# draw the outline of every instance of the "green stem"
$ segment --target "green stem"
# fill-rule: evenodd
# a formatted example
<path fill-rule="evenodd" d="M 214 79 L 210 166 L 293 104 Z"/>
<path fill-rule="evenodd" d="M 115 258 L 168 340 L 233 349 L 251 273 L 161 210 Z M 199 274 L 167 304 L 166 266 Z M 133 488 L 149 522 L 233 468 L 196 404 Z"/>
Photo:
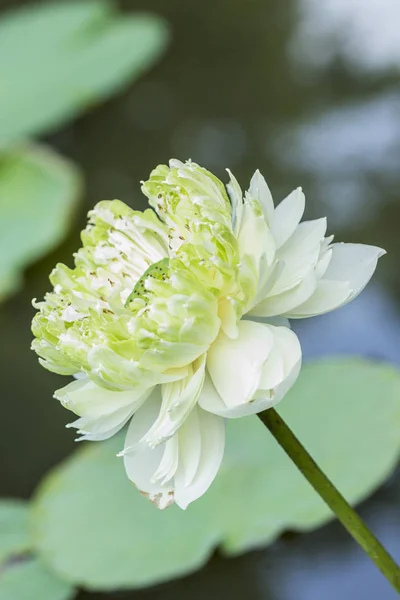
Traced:
<path fill-rule="evenodd" d="M 261 420 L 315 490 L 330 508 L 347 530 L 368 555 L 395 589 L 400 593 L 400 568 L 391 556 L 368 528 L 362 520 L 323 472 L 276 411 L 271 408 L 258 414 Z"/>

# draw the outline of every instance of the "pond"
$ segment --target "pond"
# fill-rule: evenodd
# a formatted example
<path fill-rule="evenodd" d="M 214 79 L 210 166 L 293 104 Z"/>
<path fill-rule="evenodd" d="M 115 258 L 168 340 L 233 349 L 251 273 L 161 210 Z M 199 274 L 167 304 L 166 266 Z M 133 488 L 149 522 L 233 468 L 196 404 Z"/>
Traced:
<path fill-rule="evenodd" d="M 307 217 L 325 216 L 338 238 L 383 246 L 389 253 L 380 263 L 375 282 L 354 304 L 331 315 L 296 327 L 307 357 L 341 353 L 359 354 L 400 364 L 400 272 L 398 268 L 400 205 L 400 6 L 396 0 L 286 0 L 209 0 L 186 2 L 182 0 L 121 0 L 123 10 L 150 10 L 164 16 L 172 28 L 172 43 L 163 61 L 123 93 L 43 140 L 81 165 L 86 178 L 86 195 L 68 239 L 51 255 L 27 271 L 25 289 L 5 303 L 0 310 L 2 403 L 1 474 L 2 495 L 28 497 L 43 474 L 75 448 L 72 434 L 63 427 L 70 417 L 51 398 L 54 390 L 66 382 L 40 368 L 30 348 L 31 297 L 42 297 L 48 287 L 48 273 L 57 260 L 69 264 L 89 208 L 100 199 L 119 198 L 137 209 L 146 207 L 139 183 L 155 165 L 172 157 L 193 159 L 226 180 L 225 167 L 229 167 L 244 185 L 256 167 L 264 173 L 277 200 L 301 184 L 308 198 Z M 192 576 L 148 590 L 110 595 L 80 593 L 79 600 L 101 598 L 194 599 L 228 597 L 273 600 L 354 600 L 394 600 L 395 593 L 337 523 L 332 523 L 304 537 L 290 531 L 267 550 L 259 550 L 234 559 L 221 559 L 217 552 L 204 569 Z M 360 508 L 362 514 L 394 555 L 400 558 L 400 481 L 396 475 Z M 23 3 L 0 0 L 0 9 Z"/>

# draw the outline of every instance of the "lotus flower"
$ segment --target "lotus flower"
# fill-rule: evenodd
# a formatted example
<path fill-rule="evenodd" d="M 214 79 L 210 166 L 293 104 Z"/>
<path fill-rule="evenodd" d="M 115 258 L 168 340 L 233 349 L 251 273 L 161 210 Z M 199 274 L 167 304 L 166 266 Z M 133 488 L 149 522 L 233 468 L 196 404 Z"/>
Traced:
<path fill-rule="evenodd" d="M 89 214 L 89 222 L 82 234 L 82 246 L 75 255 L 74 269 L 58 264 L 49 278 L 54 288 L 42 302 L 33 302 L 38 311 L 33 320 L 34 348 L 42 365 L 55 373 L 74 376 L 76 380 L 54 393 L 57 399 L 80 418 L 69 425 L 78 429 L 79 440 L 105 440 L 129 423 L 122 454 L 128 478 L 161 509 L 175 502 L 184 509 L 208 489 L 219 469 L 224 449 L 226 419 L 254 414 L 277 404 L 294 384 L 301 367 L 301 346 L 287 319 L 310 317 L 338 308 L 355 298 L 370 280 L 383 249 L 359 244 L 333 244 L 333 236 L 326 237 L 326 219 L 300 222 L 306 201 L 300 187 L 275 207 L 268 186 L 257 170 L 244 194 L 232 174 L 226 187 L 211 173 L 190 161 L 173 160 L 156 168 L 142 187 L 152 209 L 136 212 L 118 200 L 100 202 Z"/>

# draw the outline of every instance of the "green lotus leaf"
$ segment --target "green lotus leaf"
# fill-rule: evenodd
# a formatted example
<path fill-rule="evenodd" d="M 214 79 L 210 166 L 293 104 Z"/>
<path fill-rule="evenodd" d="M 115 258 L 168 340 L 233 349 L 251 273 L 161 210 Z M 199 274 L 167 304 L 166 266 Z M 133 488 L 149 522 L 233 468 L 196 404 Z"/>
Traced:
<path fill-rule="evenodd" d="M 24 500 L 10 499 L 0 499 L 0 565 L 12 557 L 21 554 L 25 553 L 30 550 L 31 546 L 29 538 L 28 528 L 29 514 L 28 505 Z"/>
<path fill-rule="evenodd" d="M 0 581 L 0 600 L 70 600 L 75 596 L 76 592 L 72 585 L 60 579 L 54 574 L 37 559 L 31 559 L 25 561 L 17 562 L 8 566 L 1 574 Z"/>
<path fill-rule="evenodd" d="M 45 254 L 59 243 L 68 231 L 76 203 L 80 193 L 81 181 L 78 171 L 70 162 L 60 157 L 49 150 L 37 145 L 26 145 L 13 148 L 0 152 L 0 301 L 20 287 L 23 269 Z"/>
<path fill-rule="evenodd" d="M 35 134 L 47 132 L 71 119 L 97 102 L 112 95 L 155 63 L 165 49 L 168 39 L 168 31 L 165 23 L 158 17 L 148 14 L 122 14 L 117 11 L 114 4 L 105 0 L 74 0 L 62 2 L 35 5 L 7 13 L 0 21 L 0 146 Z"/>
<path fill-rule="evenodd" d="M 331 512 L 301 475 L 256 416 L 229 420 L 227 427 L 227 446 L 222 468 L 210 490 L 184 512 L 174 505 L 162 513 L 142 497 L 126 477 L 122 461 L 114 456 L 123 445 L 123 437 L 117 436 L 104 443 L 89 443 L 51 473 L 40 487 L 34 500 L 32 515 L 33 538 L 36 550 L 44 561 L 62 577 L 87 588 L 100 590 L 142 587 L 173 578 L 200 568 L 217 545 L 227 554 L 235 554 L 270 543 L 284 530 L 309 531 L 332 519 Z M 400 449 L 400 373 L 392 367 L 356 359 L 332 359 L 305 366 L 298 382 L 279 406 L 280 413 L 331 479 L 353 505 L 365 498 L 382 483 L 396 465 Z"/>

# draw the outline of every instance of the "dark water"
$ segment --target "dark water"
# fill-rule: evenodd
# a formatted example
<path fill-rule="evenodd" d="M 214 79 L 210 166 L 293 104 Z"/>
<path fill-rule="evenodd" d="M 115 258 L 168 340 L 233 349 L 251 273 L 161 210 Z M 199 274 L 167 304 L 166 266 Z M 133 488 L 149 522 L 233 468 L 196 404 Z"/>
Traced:
<path fill-rule="evenodd" d="M 318 0 L 205 0 L 201 2 L 178 0 L 121 1 L 122 8 L 154 10 L 169 19 L 174 37 L 167 56 L 155 69 L 122 95 L 45 139 L 84 168 L 88 190 L 71 234 L 59 249 L 27 272 L 25 289 L 0 308 L 2 384 L 1 495 L 28 497 L 43 474 L 74 449 L 71 433 L 63 428 L 69 417 L 50 396 L 65 381 L 39 368 L 30 350 L 30 298 L 43 295 L 48 288 L 47 275 L 56 260 L 69 262 L 72 251 L 76 248 L 87 209 L 100 199 L 117 197 L 138 208 L 146 206 L 137 184 L 157 164 L 171 157 L 192 158 L 224 177 L 224 167 L 229 166 L 244 185 L 257 166 L 264 172 L 277 199 L 302 184 L 308 198 L 307 217 L 328 216 L 328 223 L 341 239 L 380 245 L 388 249 L 388 256 L 381 262 L 374 286 L 352 305 L 336 313 L 298 326 L 306 356 L 339 353 L 355 353 L 386 359 L 400 365 L 400 272 L 398 268 L 400 200 L 400 38 L 395 24 L 400 22 L 398 1 Z M 393 600 L 397 595 L 351 541 L 338 524 L 333 523 L 307 536 L 288 534 L 267 550 L 228 560 L 215 556 L 200 573 L 149 590 L 106 596 L 80 593 L 79 600 L 102 598 L 193 599 L 229 597 L 274 600 Z M 394 477 L 362 507 L 362 513 L 391 551 L 400 558 L 399 478 Z M 1 9 L 21 2 L 0 0 Z"/>

